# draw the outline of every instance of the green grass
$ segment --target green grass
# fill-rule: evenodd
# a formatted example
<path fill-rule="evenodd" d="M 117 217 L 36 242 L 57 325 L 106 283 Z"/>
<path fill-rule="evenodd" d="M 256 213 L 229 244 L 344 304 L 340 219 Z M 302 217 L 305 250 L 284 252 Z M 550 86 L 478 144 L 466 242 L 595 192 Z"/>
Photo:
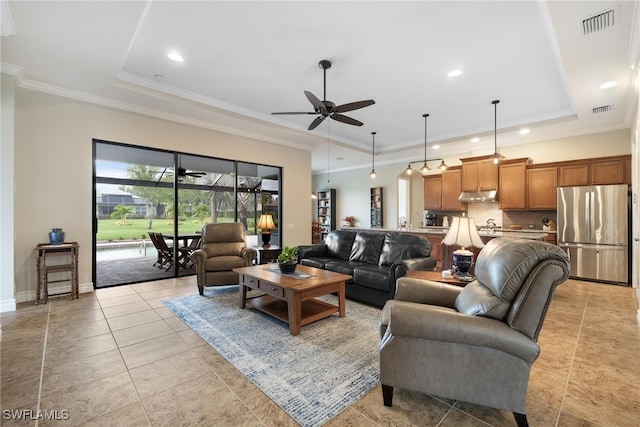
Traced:
<path fill-rule="evenodd" d="M 126 225 L 122 225 L 121 220 L 107 219 L 98 220 L 98 232 L 96 238 L 97 241 L 110 241 L 135 240 L 148 239 L 148 231 L 159 232 L 165 234 L 173 234 L 173 221 L 170 219 L 163 218 L 153 220 L 152 229 L 148 229 L 148 221 L 145 219 L 128 219 L 125 221 Z M 193 232 L 201 230 L 204 223 L 196 219 L 189 218 L 179 223 L 179 232 Z M 233 222 L 232 218 L 218 218 L 218 222 Z M 208 222 L 207 218 L 204 222 Z"/>

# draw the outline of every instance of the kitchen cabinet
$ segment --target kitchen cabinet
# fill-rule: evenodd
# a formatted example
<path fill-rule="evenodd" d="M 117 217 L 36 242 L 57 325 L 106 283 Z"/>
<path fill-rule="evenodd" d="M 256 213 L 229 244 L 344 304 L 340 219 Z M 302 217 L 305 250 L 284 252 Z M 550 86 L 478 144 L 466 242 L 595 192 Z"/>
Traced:
<path fill-rule="evenodd" d="M 522 158 L 520 159 L 514 159 L 501 162 L 499 166 L 499 176 L 498 197 L 500 209 L 507 210 L 523 210 L 527 208 L 527 166 L 533 161 L 529 158 Z"/>
<path fill-rule="evenodd" d="M 375 187 L 370 189 L 370 215 L 371 227 L 383 227 L 383 187 Z"/>
<path fill-rule="evenodd" d="M 546 209 L 555 210 L 557 207 L 557 186 L 558 168 L 554 166 L 552 167 L 529 167 L 527 170 L 527 207 L 532 210 L 541 209 Z"/>
<path fill-rule="evenodd" d="M 461 159 L 462 165 L 462 191 L 477 191 L 496 190 L 498 187 L 499 166 L 492 161 L 492 156 L 485 156 L 483 157 Z"/>
<path fill-rule="evenodd" d="M 561 163 L 558 167 L 558 186 L 562 187 L 567 186 L 601 185 L 614 184 L 630 184 L 631 164 L 630 155 L 618 156 L 589 160 L 581 160 Z"/>
<path fill-rule="evenodd" d="M 439 174 L 435 175 L 427 175 L 423 177 L 424 183 L 424 210 L 442 210 L 442 176 Z"/>
<path fill-rule="evenodd" d="M 466 203 L 459 202 L 458 198 L 462 190 L 462 171 L 460 166 L 451 167 L 442 172 L 442 210 L 447 211 L 466 211 Z"/>

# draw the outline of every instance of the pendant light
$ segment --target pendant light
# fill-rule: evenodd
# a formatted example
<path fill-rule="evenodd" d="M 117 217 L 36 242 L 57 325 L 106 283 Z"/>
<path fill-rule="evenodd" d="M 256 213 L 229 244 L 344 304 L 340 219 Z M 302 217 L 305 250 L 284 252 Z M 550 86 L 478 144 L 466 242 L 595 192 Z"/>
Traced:
<path fill-rule="evenodd" d="M 372 136 L 372 169 L 369 175 L 373 180 L 376 176 L 375 167 L 375 136 L 376 132 L 371 132 Z"/>
<path fill-rule="evenodd" d="M 500 160 L 500 158 L 497 152 L 497 104 L 501 101 L 497 100 L 494 100 L 491 102 L 494 106 L 494 153 L 492 159 L 492 160 L 494 164 L 498 164 Z"/>
<path fill-rule="evenodd" d="M 426 175 L 429 170 L 432 170 L 428 167 L 427 162 L 427 119 L 429 116 L 429 114 L 423 114 L 423 116 L 425 120 L 425 128 L 424 149 L 424 161 L 423 165 L 419 171 L 423 174 L 421 175 Z"/>

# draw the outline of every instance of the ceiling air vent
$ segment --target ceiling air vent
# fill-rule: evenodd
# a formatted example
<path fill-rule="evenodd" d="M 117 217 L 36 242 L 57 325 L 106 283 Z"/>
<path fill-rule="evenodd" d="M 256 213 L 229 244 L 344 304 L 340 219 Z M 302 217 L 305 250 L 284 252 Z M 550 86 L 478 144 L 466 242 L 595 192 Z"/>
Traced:
<path fill-rule="evenodd" d="M 587 18 L 582 21 L 583 34 L 586 35 L 590 34 L 607 29 L 617 24 L 619 19 L 619 11 L 617 7 L 615 8 L 609 9 Z"/>
<path fill-rule="evenodd" d="M 611 105 L 604 105 L 606 106 L 601 106 L 593 108 L 592 110 L 593 114 L 596 114 L 610 111 L 611 109 Z"/>

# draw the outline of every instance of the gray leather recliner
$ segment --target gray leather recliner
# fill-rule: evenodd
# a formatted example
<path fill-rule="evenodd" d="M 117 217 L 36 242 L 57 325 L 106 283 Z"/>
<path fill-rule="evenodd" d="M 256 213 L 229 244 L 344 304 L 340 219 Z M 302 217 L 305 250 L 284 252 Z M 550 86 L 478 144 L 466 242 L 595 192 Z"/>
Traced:
<path fill-rule="evenodd" d="M 384 405 L 392 406 L 393 387 L 417 391 L 436 396 L 512 411 L 519 426 L 527 426 L 526 399 L 530 370 L 540 351 L 537 340 L 556 286 L 566 280 L 569 274 L 569 260 L 565 252 L 558 247 L 544 242 L 521 239 L 496 238 L 488 242 L 477 258 L 475 269 L 476 280 L 463 288 L 441 283 L 404 277 L 397 280 L 395 298 L 387 302 L 382 311 L 380 323 L 381 340 L 379 346 L 380 374 Z"/>
<path fill-rule="evenodd" d="M 215 286 L 235 284 L 239 283 L 239 275 L 231 270 L 237 268 L 251 266 L 257 255 L 257 251 L 253 248 L 247 247 L 245 239 L 246 233 L 244 224 L 237 223 L 208 223 L 203 228 L 200 249 L 193 251 L 190 258 L 195 267 L 199 294 L 203 296 L 204 286 Z"/>

